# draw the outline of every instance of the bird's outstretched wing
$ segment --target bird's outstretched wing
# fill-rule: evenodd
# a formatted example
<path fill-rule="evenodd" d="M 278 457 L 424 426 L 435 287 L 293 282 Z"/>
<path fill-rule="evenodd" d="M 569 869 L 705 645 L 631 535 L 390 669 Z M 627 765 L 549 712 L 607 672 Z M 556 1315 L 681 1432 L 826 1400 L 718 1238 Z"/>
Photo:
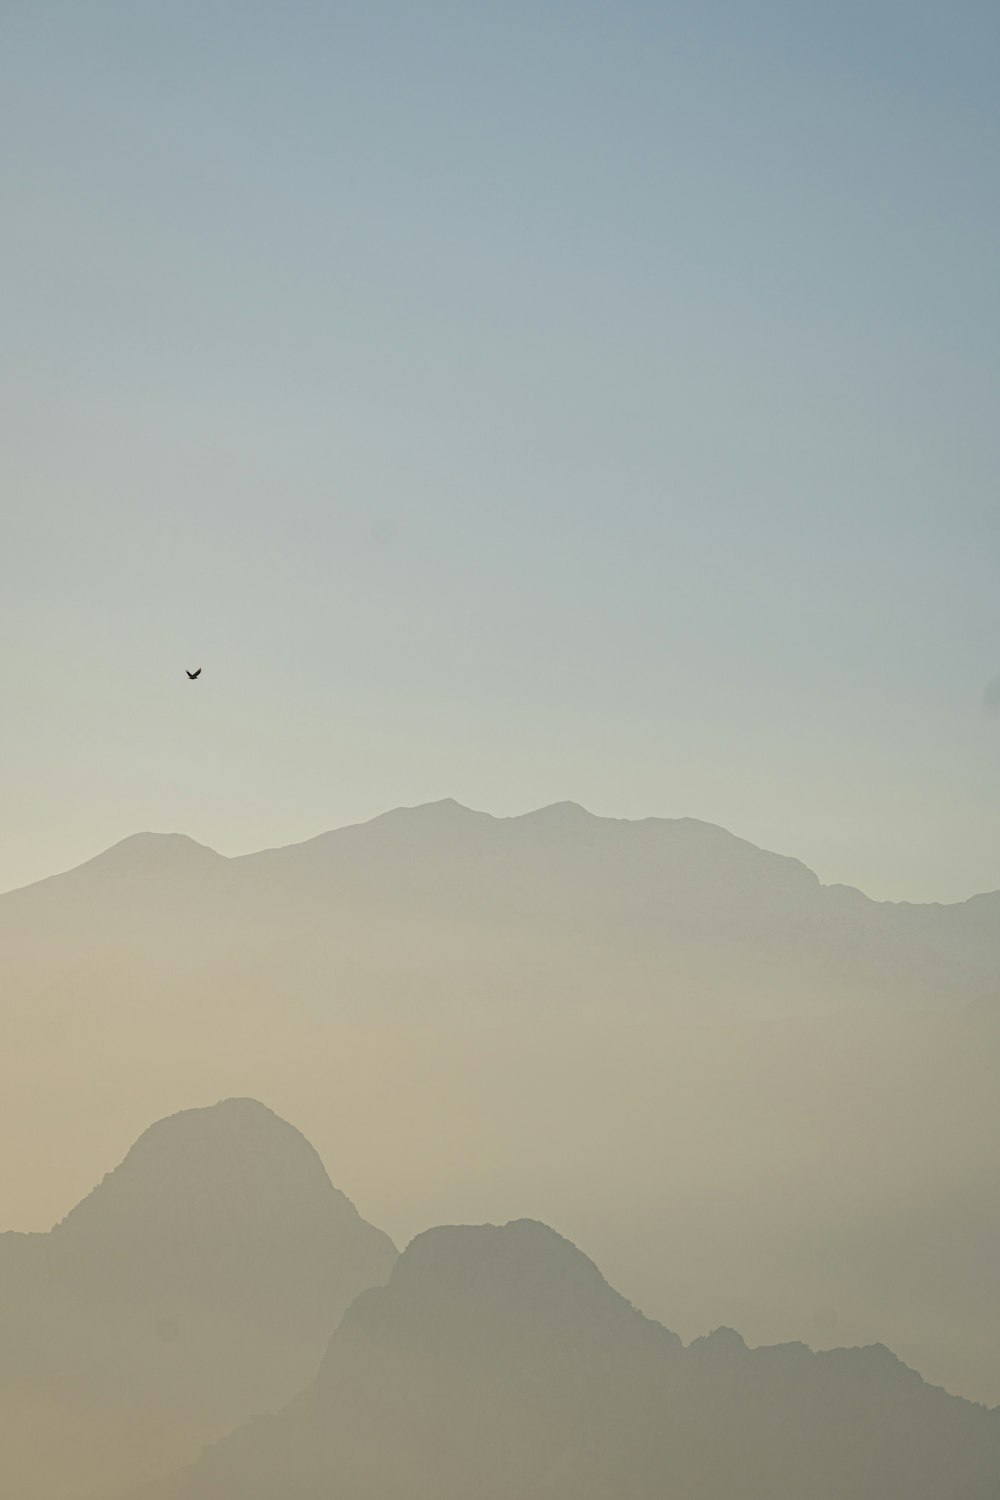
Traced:
<path fill-rule="evenodd" d="M 200 667 L 193 672 L 186 670 L 186 674 L 189 680 L 196 680 L 201 674 L 202 668 Z"/>

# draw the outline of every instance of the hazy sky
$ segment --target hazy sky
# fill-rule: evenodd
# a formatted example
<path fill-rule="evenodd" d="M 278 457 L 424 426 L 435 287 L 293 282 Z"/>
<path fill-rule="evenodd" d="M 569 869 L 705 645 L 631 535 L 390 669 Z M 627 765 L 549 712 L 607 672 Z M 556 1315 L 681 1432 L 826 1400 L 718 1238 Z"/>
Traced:
<path fill-rule="evenodd" d="M 501 814 L 568 797 L 604 814 L 701 816 L 880 896 L 953 899 L 1000 885 L 1000 720 L 981 713 L 983 687 L 1000 667 L 998 8 L 995 1 L 803 0 L 496 0 L 218 1 L 4 0 L 0 8 L 3 354 L 1 887 L 51 873 L 140 828 L 179 829 L 230 853 L 295 839 L 399 805 L 448 795 Z"/>

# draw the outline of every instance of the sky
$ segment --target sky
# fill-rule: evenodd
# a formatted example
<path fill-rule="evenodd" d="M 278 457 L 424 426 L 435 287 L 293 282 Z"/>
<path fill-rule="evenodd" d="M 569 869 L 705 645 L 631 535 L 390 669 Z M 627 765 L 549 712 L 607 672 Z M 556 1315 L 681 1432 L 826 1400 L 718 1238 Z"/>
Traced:
<path fill-rule="evenodd" d="M 0 889 L 44 877 L 140 829 L 180 830 L 229 854 L 296 840 L 394 807 L 448 796 L 502 815 L 569 798 L 605 815 L 701 817 L 883 899 L 956 900 L 1000 885 L 1000 715 L 983 713 L 983 690 L 1000 669 L 998 339 L 1000 10 L 993 3 L 605 0 L 364 0 L 363 4 L 5 0 L 0 7 L 1 240 L 0 449 Z"/>

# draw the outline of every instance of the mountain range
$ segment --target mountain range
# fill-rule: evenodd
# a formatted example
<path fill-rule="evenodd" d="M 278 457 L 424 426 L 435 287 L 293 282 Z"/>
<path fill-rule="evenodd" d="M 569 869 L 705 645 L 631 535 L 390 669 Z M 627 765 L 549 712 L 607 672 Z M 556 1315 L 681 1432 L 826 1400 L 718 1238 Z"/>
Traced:
<path fill-rule="evenodd" d="M 627 990 L 630 1005 L 743 1015 L 807 1014 L 850 1007 L 954 1010 L 1000 987 L 1000 891 L 949 906 L 878 903 L 849 887 L 824 885 L 799 861 L 762 850 L 716 826 L 690 819 L 631 821 L 596 817 L 568 802 L 518 817 L 498 818 L 446 801 L 397 811 L 284 848 L 228 859 L 181 835 L 136 834 L 74 870 L 0 897 L 0 934 L 6 966 L 33 993 L 88 971 L 109 977 L 131 961 L 165 965 L 178 976 L 210 969 L 213 985 L 279 982 L 311 1001 L 322 987 L 349 987 L 365 1003 L 498 1004 L 568 1001 L 576 1006 L 604 1004 L 609 987 Z"/>
<path fill-rule="evenodd" d="M 228 860 L 180 835 L 136 835 L 75 870 L 0 898 L 0 1132 L 34 1147 L 0 1161 L 0 1190 L 8 1226 L 46 1228 L 150 1118 L 215 1097 L 255 1095 L 299 1122 L 329 1161 L 350 1160 L 338 1180 L 400 1244 L 431 1222 L 549 1219 L 592 1250 L 613 1282 L 689 1341 L 717 1321 L 737 1326 L 752 1343 L 887 1344 L 935 1383 L 971 1398 L 1000 1403 L 1000 1199 L 994 1149 L 1000 1126 L 1000 895 L 983 895 L 953 907 L 890 905 L 820 882 L 803 865 L 695 821 L 597 819 L 571 803 L 504 820 L 445 802 L 395 812 L 291 847 Z"/>

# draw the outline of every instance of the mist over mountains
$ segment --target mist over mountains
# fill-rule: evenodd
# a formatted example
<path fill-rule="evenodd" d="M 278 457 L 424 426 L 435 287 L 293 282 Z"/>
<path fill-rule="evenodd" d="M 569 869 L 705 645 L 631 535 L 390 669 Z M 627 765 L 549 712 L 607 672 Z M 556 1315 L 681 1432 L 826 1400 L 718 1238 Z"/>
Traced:
<path fill-rule="evenodd" d="M 4 1045 L 0 1052 L 0 1128 L 32 1149 L 4 1166 L 8 1226 L 45 1228 L 153 1117 L 224 1095 L 265 1097 L 351 1174 L 340 1183 L 401 1244 L 429 1223 L 537 1219 L 556 1223 L 647 1311 L 689 1340 L 720 1322 L 739 1328 L 751 1343 L 886 1344 L 935 1383 L 978 1400 L 1000 1403 L 1000 1194 L 995 1169 L 1000 1051 L 1000 894 L 949 906 L 892 906 L 819 881 L 802 865 L 693 820 L 627 822 L 593 817 L 571 803 L 504 820 L 446 802 L 397 812 L 287 848 L 229 860 L 179 835 L 136 835 L 69 873 L 0 897 Z"/>
<path fill-rule="evenodd" d="M 417 1236 L 402 1255 L 332 1186 L 317 1156 L 300 1133 L 254 1100 L 234 1099 L 164 1119 L 144 1133 L 119 1167 L 46 1236 L 0 1235 L 0 1425 L 6 1493 L 28 1500 L 318 1500 L 341 1494 L 381 1500 L 508 1500 L 514 1495 L 570 1500 L 683 1496 L 687 1500 L 843 1500 L 992 1500 L 1000 1483 L 1000 1413 L 950 1396 L 926 1383 L 882 1346 L 814 1353 L 802 1343 L 754 1349 L 725 1327 L 688 1344 L 632 1307 L 573 1244 L 539 1221 L 434 1228 Z"/>
<path fill-rule="evenodd" d="M 397 1254 L 389 1238 L 363 1220 L 349 1201 L 332 1186 L 316 1153 L 299 1132 L 253 1100 L 235 1099 L 161 1120 L 142 1135 L 119 1166 L 47 1234 L 0 1234 L 0 1437 L 5 1481 L 20 1500 L 85 1494 L 177 1464 L 251 1412 L 280 1406 L 313 1376 L 329 1336 L 358 1292 L 386 1279 Z"/>
<path fill-rule="evenodd" d="M 1000 374 L 995 250 L 1000 4 L 0 3 L 4 285 L 2 632 L 4 805 L 0 814 L 0 1500 L 1000 1500 L 1000 446 L 991 397 Z M 568 799 L 497 817 L 445 796 L 583 798 L 598 808 L 707 815 L 606 817 Z M 874 900 L 866 891 L 947 896 L 947 902 Z"/>

